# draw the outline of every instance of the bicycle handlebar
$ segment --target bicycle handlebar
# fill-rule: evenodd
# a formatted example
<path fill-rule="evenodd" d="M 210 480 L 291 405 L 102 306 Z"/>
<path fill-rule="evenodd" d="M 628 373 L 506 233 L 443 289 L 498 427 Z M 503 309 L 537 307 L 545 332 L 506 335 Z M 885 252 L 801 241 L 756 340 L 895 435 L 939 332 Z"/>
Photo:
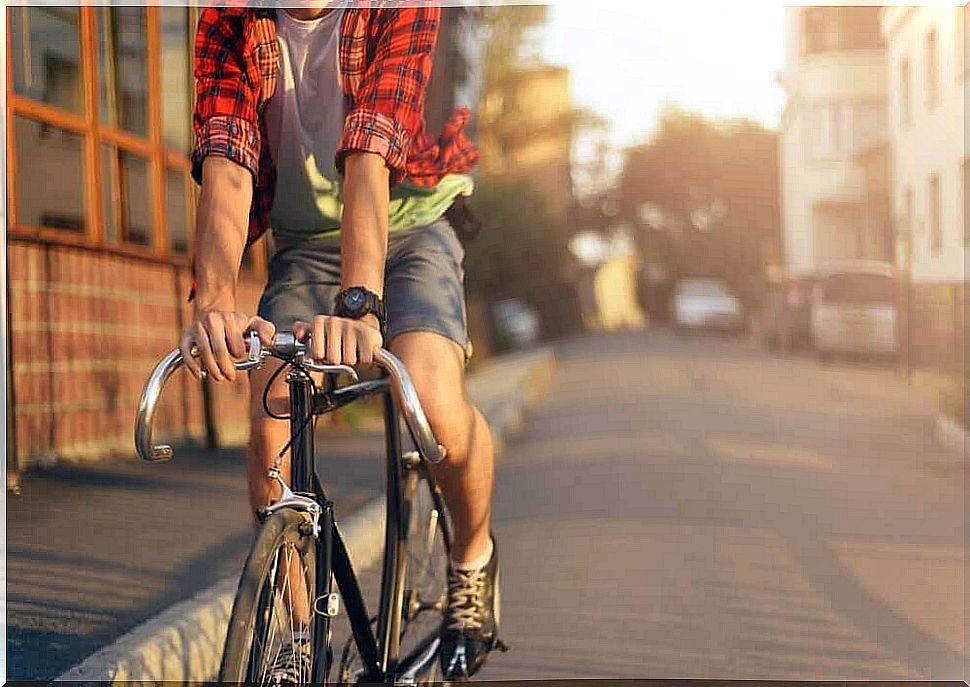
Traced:
<path fill-rule="evenodd" d="M 444 459 L 447 451 L 435 439 L 408 373 L 402 362 L 387 350 L 380 348 L 375 351 L 374 362 L 388 374 L 392 385 L 397 390 L 402 414 L 420 453 L 428 462 L 437 463 Z M 172 459 L 173 451 L 171 445 L 153 445 L 153 421 L 158 401 L 167 380 L 184 362 L 180 349 L 175 349 L 161 360 L 150 375 L 141 394 L 135 424 L 135 446 L 140 457 L 147 462 L 165 462 Z M 297 340 L 291 332 L 281 332 L 276 335 L 273 346 L 264 347 L 256 335 L 251 333 L 248 359 L 234 363 L 237 370 L 251 370 L 259 368 L 266 357 L 275 357 L 286 362 L 294 362 L 310 371 L 331 374 L 345 374 L 357 382 L 359 376 L 351 366 L 319 363 L 305 357 L 307 345 Z"/>

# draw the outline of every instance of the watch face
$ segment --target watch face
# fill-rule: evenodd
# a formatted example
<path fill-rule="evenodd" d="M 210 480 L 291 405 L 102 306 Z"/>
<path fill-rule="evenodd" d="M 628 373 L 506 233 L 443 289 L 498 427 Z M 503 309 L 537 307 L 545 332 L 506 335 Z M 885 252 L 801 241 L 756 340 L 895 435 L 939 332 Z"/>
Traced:
<path fill-rule="evenodd" d="M 366 302 L 366 295 L 362 289 L 348 289 L 343 295 L 342 299 L 344 307 L 348 313 L 353 315 L 362 311 Z"/>

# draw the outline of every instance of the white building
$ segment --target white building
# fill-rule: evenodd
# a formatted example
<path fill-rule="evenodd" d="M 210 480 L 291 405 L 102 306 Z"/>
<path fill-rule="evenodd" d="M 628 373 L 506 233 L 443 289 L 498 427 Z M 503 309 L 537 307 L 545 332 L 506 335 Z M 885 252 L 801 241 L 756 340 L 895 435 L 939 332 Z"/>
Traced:
<path fill-rule="evenodd" d="M 809 273 L 829 260 L 849 258 L 891 259 L 892 229 L 871 206 L 877 192 L 870 188 L 872 151 L 886 142 L 887 96 L 886 51 L 879 24 L 879 7 L 789 7 L 786 13 L 787 59 L 780 80 L 788 95 L 782 122 L 781 151 L 781 206 L 787 268 L 795 273 Z"/>
<path fill-rule="evenodd" d="M 913 281 L 919 284 L 952 284 L 964 281 L 968 239 L 964 206 L 967 195 L 967 153 L 964 139 L 967 67 L 964 59 L 966 14 L 963 7 L 941 6 L 891 7 L 883 10 L 881 22 L 888 49 L 889 111 L 893 164 L 892 196 L 897 226 L 901 231 L 899 264 L 905 265 L 911 251 Z"/>

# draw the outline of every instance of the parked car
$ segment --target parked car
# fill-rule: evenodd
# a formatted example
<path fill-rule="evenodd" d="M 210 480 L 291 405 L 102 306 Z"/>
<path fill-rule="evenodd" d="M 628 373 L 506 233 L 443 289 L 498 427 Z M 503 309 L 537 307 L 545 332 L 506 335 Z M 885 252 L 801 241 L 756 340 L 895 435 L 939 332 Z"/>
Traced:
<path fill-rule="evenodd" d="M 698 330 L 740 331 L 745 327 L 741 303 L 725 282 L 717 279 L 705 278 L 692 278 L 679 281 L 674 290 L 672 305 L 674 325 L 679 331 Z"/>
<path fill-rule="evenodd" d="M 497 302 L 493 306 L 493 314 L 500 348 L 525 348 L 535 345 L 540 339 L 540 324 L 538 315 L 530 305 L 519 299 L 509 299 Z"/>
<path fill-rule="evenodd" d="M 788 275 L 769 283 L 768 290 L 763 303 L 760 318 L 762 340 L 765 344 L 785 350 L 793 350 L 812 347 L 811 295 L 815 277 L 807 275 Z"/>
<path fill-rule="evenodd" d="M 898 332 L 898 283 L 893 266 L 887 263 L 864 261 L 853 261 L 833 265 L 821 270 L 812 291 L 812 333 L 818 355 L 825 357 L 838 353 L 897 355 L 899 351 Z"/>

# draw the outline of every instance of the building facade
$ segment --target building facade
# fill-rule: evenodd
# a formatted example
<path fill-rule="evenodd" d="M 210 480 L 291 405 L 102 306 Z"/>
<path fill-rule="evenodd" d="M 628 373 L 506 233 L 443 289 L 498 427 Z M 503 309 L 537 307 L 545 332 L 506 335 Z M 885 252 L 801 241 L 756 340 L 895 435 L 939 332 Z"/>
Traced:
<path fill-rule="evenodd" d="M 942 6 L 892 7 L 882 10 L 881 25 L 888 52 L 888 109 L 893 171 L 891 199 L 899 235 L 897 262 L 913 282 L 913 342 L 922 358 L 955 364 L 954 354 L 962 360 L 962 340 L 967 250 L 970 240 L 967 211 L 968 159 L 965 140 L 967 89 L 967 14 L 964 7 Z"/>
<path fill-rule="evenodd" d="M 502 92 L 484 93 L 481 116 L 484 130 L 481 147 L 489 152 L 482 161 L 482 172 L 516 180 L 526 180 L 542 193 L 556 217 L 564 221 L 572 214 L 574 199 L 572 180 L 572 155 L 575 115 L 571 95 L 569 70 L 563 67 L 543 64 L 522 67 L 514 72 Z"/>
<path fill-rule="evenodd" d="M 190 178 L 191 120 L 193 98 L 192 55 L 197 9 L 182 7 L 72 7 L 34 6 L 7 8 L 7 266 L 9 353 L 7 466 L 16 469 L 53 459 L 103 458 L 114 454 L 131 455 L 134 412 L 143 384 L 155 363 L 175 345 L 192 312 L 188 303 L 196 189 Z M 171 382 L 158 410 L 160 436 L 228 444 L 243 438 L 249 428 L 246 384 L 200 386 L 183 373 Z M 237 292 L 240 310 L 253 312 L 265 277 L 267 247 L 261 242 L 244 256 Z M 429 108 L 436 118 L 457 99 L 451 76 L 437 74 Z M 449 30 L 438 51 L 448 55 L 457 32 Z"/>
<path fill-rule="evenodd" d="M 785 66 L 779 78 L 787 94 L 781 134 L 781 203 L 786 266 L 792 273 L 809 273 L 828 260 L 860 258 L 890 260 L 892 255 L 892 231 L 872 204 L 875 193 L 868 181 L 888 175 L 873 168 L 881 162 L 888 165 L 888 157 L 874 152 L 887 140 L 887 56 L 879 24 L 879 9 L 874 7 L 789 7 L 786 12 L 787 53 Z"/>

